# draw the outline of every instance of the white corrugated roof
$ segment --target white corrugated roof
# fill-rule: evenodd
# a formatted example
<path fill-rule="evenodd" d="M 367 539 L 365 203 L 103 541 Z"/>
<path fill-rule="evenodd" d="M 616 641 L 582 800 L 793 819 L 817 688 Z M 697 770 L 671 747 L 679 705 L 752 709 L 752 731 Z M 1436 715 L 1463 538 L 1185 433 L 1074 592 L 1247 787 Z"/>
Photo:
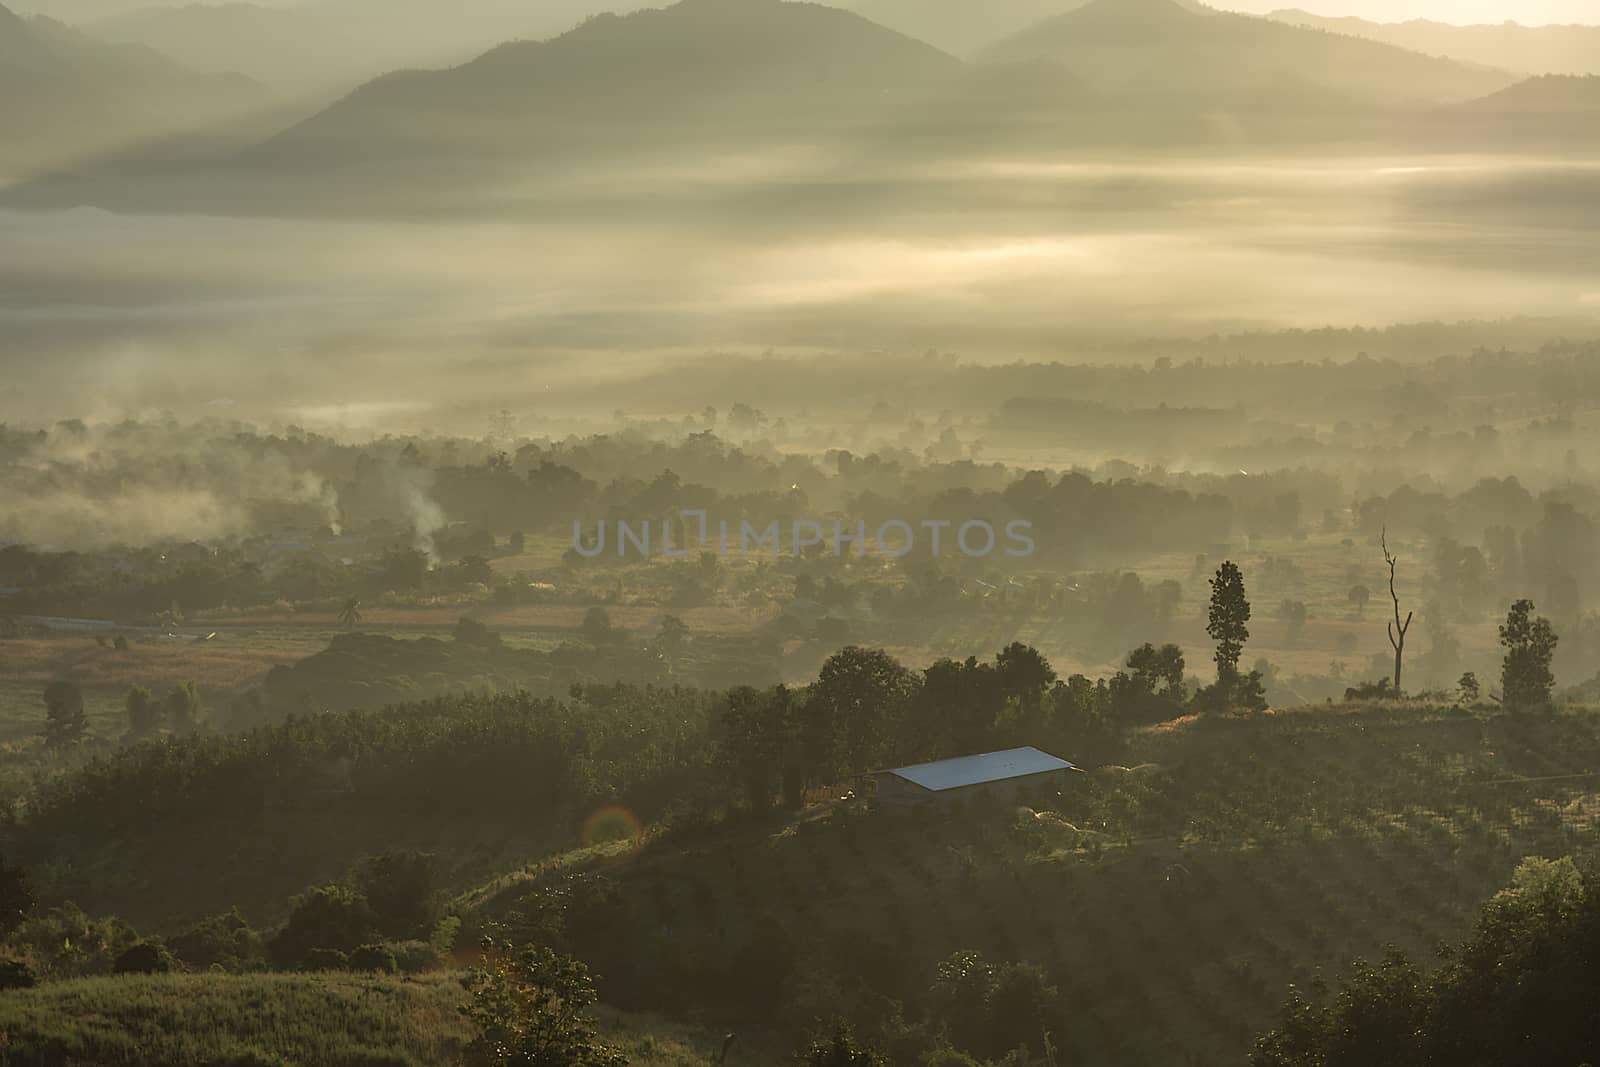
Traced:
<path fill-rule="evenodd" d="M 1074 765 L 1035 748 L 1025 747 L 1003 751 L 968 756 L 881 771 L 903 778 L 931 791 L 940 791 L 1054 771 L 1075 769 Z"/>

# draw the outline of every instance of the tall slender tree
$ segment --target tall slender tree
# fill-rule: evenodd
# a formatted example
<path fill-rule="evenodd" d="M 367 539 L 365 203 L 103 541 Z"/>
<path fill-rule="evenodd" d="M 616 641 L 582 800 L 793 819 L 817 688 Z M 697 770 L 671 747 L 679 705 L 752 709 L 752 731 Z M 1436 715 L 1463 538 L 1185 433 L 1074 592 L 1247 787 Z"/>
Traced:
<path fill-rule="evenodd" d="M 1207 633 L 1217 644 L 1215 659 L 1218 675 L 1218 686 L 1225 699 L 1233 691 L 1238 675 L 1238 663 L 1250 634 L 1247 624 L 1251 616 L 1251 608 L 1246 595 L 1243 577 L 1238 565 L 1226 560 L 1210 581 L 1212 592 L 1208 616 Z"/>

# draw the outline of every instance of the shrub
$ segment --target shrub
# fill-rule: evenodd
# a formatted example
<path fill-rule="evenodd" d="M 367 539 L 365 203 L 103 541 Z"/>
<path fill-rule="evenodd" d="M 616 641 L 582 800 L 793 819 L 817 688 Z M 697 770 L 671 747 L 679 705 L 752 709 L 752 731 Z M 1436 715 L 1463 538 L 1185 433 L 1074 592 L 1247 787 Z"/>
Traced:
<path fill-rule="evenodd" d="M 399 969 L 395 953 L 385 944 L 366 944 L 359 947 L 349 954 L 345 964 L 351 971 L 375 972 L 390 974 L 398 973 Z"/>
<path fill-rule="evenodd" d="M 37 980 L 33 971 L 26 961 L 14 958 L 0 958 L 0 991 L 31 988 L 36 984 Z"/>
<path fill-rule="evenodd" d="M 437 862 L 431 853 L 397 850 L 363 860 L 357 867 L 350 882 L 354 890 L 367 901 L 379 930 L 389 938 L 402 939 L 430 937 L 443 915 L 445 901 Z"/>
<path fill-rule="evenodd" d="M 305 951 L 300 960 L 300 968 L 306 970 L 341 970 L 348 969 L 349 954 L 339 950 L 328 948 L 312 948 Z"/>
<path fill-rule="evenodd" d="M 435 944 L 420 940 L 407 940 L 385 943 L 386 948 L 392 953 L 398 970 L 402 973 L 410 974 L 425 971 L 437 965 L 442 958 L 442 954 Z"/>
<path fill-rule="evenodd" d="M 346 956 L 360 946 L 374 942 L 378 927 L 375 915 L 364 896 L 346 886 L 332 884 L 314 888 L 295 898 L 288 921 L 268 946 L 272 961 L 277 967 L 323 969 L 331 965 L 335 953 L 341 967 Z"/>
<path fill-rule="evenodd" d="M 177 957 L 185 963 L 198 968 L 218 966 L 230 971 L 246 970 L 260 962 L 262 955 L 261 934 L 250 925 L 235 907 L 228 912 L 207 918 L 169 940 L 168 946 Z"/>
<path fill-rule="evenodd" d="M 173 970 L 175 961 L 170 951 L 162 943 L 151 941 L 141 941 L 129 947 L 117 956 L 113 965 L 113 974 L 165 974 Z"/>

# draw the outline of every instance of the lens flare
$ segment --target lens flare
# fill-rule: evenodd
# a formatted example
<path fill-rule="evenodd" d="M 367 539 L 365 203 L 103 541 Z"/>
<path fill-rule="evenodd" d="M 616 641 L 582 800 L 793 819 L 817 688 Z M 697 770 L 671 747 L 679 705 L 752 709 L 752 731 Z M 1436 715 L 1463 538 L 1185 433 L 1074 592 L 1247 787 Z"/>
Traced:
<path fill-rule="evenodd" d="M 581 839 L 585 847 L 609 841 L 626 840 L 630 842 L 632 850 L 637 851 L 642 845 L 644 829 L 643 823 L 635 813 L 621 805 L 608 805 L 597 810 L 588 816 L 583 823 Z"/>

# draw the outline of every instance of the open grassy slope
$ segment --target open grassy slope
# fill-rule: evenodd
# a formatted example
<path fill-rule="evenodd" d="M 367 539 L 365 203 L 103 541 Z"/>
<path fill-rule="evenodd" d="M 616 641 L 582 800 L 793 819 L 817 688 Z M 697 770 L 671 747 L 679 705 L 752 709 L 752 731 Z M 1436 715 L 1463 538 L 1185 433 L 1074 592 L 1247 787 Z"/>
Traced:
<path fill-rule="evenodd" d="M 99 978 L 63 982 L 0 996 L 0 1061 L 11 1067 L 202 1067 L 447 1067 L 460 1063 L 472 1030 L 455 1010 L 464 997 L 453 973 L 409 980 L 335 973 L 284 975 L 190 975 Z M 634 1067 L 702 1067 L 720 1044 L 720 1034 L 650 1018 L 605 1011 L 602 1021 L 607 1038 L 625 1050 Z M 759 1064 L 767 1051 L 752 1040 L 728 1055 L 729 1066 Z"/>

